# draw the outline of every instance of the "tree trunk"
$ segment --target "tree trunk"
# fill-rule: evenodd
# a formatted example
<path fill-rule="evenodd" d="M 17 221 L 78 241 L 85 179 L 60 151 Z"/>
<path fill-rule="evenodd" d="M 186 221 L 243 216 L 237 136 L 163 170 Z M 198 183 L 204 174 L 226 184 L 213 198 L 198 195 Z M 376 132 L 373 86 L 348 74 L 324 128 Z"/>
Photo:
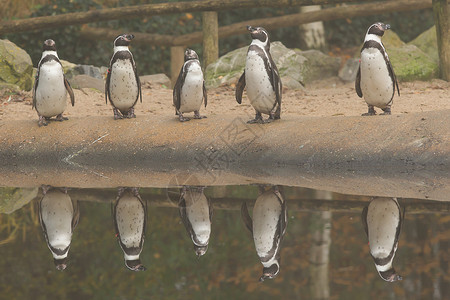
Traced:
<path fill-rule="evenodd" d="M 449 5 L 447 0 L 433 0 L 433 8 L 435 20 L 438 46 L 439 58 L 440 74 L 443 79 L 450 82 L 450 10 Z"/>
<path fill-rule="evenodd" d="M 326 46 L 324 26 L 322 21 L 317 21 L 319 22 L 315 22 L 299 25 L 300 37 L 300 42 L 299 46 L 301 50 L 311 49 L 326 50 Z M 300 7 L 300 13 L 303 13 L 315 11 L 321 11 L 321 5 L 315 5 L 313 6 L 304 6 Z"/>
<path fill-rule="evenodd" d="M 185 47 L 183 46 L 175 46 L 170 48 L 171 58 L 171 78 L 172 86 L 176 86 L 175 85 L 176 82 L 182 66 L 183 66 L 184 62 L 184 55 Z"/>
<path fill-rule="evenodd" d="M 202 63 L 203 69 L 206 69 L 207 65 L 217 60 L 219 53 L 219 47 L 218 24 L 218 16 L 217 12 L 213 11 L 209 11 L 207 12 L 203 12 L 202 16 L 203 38 L 203 61 Z"/>

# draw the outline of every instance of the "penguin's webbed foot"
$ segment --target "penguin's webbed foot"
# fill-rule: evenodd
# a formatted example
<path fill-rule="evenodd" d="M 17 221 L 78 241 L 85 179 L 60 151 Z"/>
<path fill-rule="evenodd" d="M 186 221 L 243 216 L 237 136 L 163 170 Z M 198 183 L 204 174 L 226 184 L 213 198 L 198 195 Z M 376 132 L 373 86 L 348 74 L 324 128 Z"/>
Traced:
<path fill-rule="evenodd" d="M 179 113 L 178 117 L 179 115 L 179 121 L 181 122 L 190 121 L 190 118 L 186 117 L 183 116 L 182 113 Z"/>
<path fill-rule="evenodd" d="M 134 112 L 134 108 L 131 108 L 128 112 L 126 116 L 126 118 L 136 118 L 136 116 Z"/>
<path fill-rule="evenodd" d="M 256 112 L 255 118 L 246 122 L 249 124 L 253 124 L 257 123 L 261 124 L 265 123 L 262 118 L 262 116 L 260 112 Z"/>
<path fill-rule="evenodd" d="M 47 118 L 46 118 L 43 116 L 39 116 L 38 126 L 40 126 L 38 127 L 46 126 L 48 125 Z"/>
<path fill-rule="evenodd" d="M 199 119 L 208 118 L 205 116 L 200 115 L 199 111 L 194 111 L 194 119 Z"/>
<path fill-rule="evenodd" d="M 68 120 L 68 118 L 63 116 L 64 115 L 60 114 L 58 115 L 57 115 L 55 120 L 61 122 L 65 120 Z"/>
<path fill-rule="evenodd" d="M 117 108 L 115 108 L 113 109 L 114 115 L 114 120 L 123 119 L 123 115 L 121 114 Z"/>
<path fill-rule="evenodd" d="M 379 114 L 382 115 L 391 115 L 391 108 L 389 107 L 387 107 L 381 110 L 383 110 L 383 113 Z"/>
<path fill-rule="evenodd" d="M 365 113 L 361 115 L 364 116 L 371 116 L 376 115 L 376 110 L 375 112 L 374 106 L 370 105 L 368 107 L 368 113 Z"/>

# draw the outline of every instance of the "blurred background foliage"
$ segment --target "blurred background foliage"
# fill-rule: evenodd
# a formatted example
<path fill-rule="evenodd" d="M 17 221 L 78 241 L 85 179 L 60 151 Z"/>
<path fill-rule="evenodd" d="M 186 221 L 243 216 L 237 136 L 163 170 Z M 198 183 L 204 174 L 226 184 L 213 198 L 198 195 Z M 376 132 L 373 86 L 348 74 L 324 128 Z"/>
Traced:
<path fill-rule="evenodd" d="M 339 55 L 341 51 L 359 46 L 369 25 L 377 21 L 381 21 L 391 24 L 392 29 L 406 42 L 410 41 L 434 24 L 432 9 L 427 10 L 386 14 L 325 22 L 326 39 L 329 46 L 330 55 Z M 80 26 L 70 26 L 37 32 L 29 32 L 7 35 L 7 38 L 26 50 L 32 58 L 35 66 L 41 55 L 42 42 L 50 37 L 56 41 L 60 58 L 79 64 L 90 64 L 98 66 L 107 66 L 112 52 L 112 41 L 87 41 L 80 38 Z M 64 13 L 151 3 L 170 2 L 178 2 L 174 0 L 151 1 L 139 0 L 54 0 L 50 1 L 36 0 L 6 0 L 6 4 L 0 15 L 2 20 L 60 14 Z M 104 27 L 121 30 L 125 32 L 140 32 L 173 35 L 180 35 L 197 31 L 201 31 L 201 13 L 185 13 L 187 14 L 169 15 L 94 23 L 88 25 L 95 27 Z M 132 46 L 132 51 L 138 64 L 138 69 L 141 74 L 170 73 L 170 49 L 163 47 L 149 45 L 145 47 L 139 46 Z M 227 25 L 242 21 L 258 18 L 279 16 L 293 13 L 293 8 L 255 8 L 250 9 L 219 12 L 219 26 Z M 271 41 L 279 40 L 290 48 L 297 48 L 299 43 L 299 31 L 297 27 L 291 27 L 271 31 Z M 220 55 L 249 44 L 249 37 L 245 35 L 239 35 L 220 40 Z M 202 56 L 201 44 L 189 46 Z"/>

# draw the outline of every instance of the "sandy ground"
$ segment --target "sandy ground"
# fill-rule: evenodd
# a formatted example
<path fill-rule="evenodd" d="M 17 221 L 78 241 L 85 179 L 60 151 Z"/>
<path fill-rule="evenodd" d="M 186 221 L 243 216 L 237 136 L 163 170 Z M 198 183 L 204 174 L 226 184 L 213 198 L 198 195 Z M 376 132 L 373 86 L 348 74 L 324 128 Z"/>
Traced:
<path fill-rule="evenodd" d="M 288 115 L 327 116 L 357 116 L 368 111 L 364 100 L 356 95 L 353 83 L 342 83 L 337 77 L 310 83 L 304 90 L 292 90 L 284 89 L 282 103 L 282 117 Z M 400 97 L 395 95 L 392 110 L 392 114 L 404 114 L 446 109 L 450 109 L 450 83 L 436 79 L 429 82 L 409 82 L 400 84 Z M 253 115 L 254 111 L 246 97 L 243 98 L 243 104 L 239 105 L 234 99 L 234 86 L 224 86 L 208 91 L 208 104 L 206 108 L 202 107 L 201 114 L 206 116 L 222 114 L 239 115 Z M 172 104 L 172 90 L 146 83 L 143 87 L 143 102 L 136 105 L 136 117 L 159 116 L 176 118 Z M 92 89 L 75 90 L 75 107 L 68 106 L 65 113 L 67 117 L 86 117 L 97 115 L 114 116 L 110 104 L 105 103 L 104 94 Z M 23 92 L 17 95 L 0 94 L 0 120 L 38 119 L 36 111 L 31 109 L 31 92 Z M 190 117 L 193 114 L 185 114 Z"/>

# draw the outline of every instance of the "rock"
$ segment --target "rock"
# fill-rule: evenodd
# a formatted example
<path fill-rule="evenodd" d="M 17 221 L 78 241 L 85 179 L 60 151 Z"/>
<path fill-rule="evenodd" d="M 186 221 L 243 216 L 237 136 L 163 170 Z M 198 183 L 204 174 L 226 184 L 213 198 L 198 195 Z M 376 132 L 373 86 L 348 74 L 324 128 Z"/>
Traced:
<path fill-rule="evenodd" d="M 8 214 L 12 213 L 27 204 L 32 200 L 38 195 L 38 188 L 13 188 L 5 187 L 0 189 L 0 213 L 4 213 Z"/>
<path fill-rule="evenodd" d="M 341 62 L 341 58 L 329 56 L 317 50 L 311 50 L 303 51 L 297 50 L 296 52 L 306 58 L 304 65 L 305 70 L 303 71 L 304 83 L 308 83 L 314 80 L 322 79 L 337 76 L 340 66 Z"/>
<path fill-rule="evenodd" d="M 17 93 L 21 91 L 21 88 L 18 86 L 14 84 L 4 82 L 0 82 L 0 91 L 6 92 L 8 91 L 12 93 Z"/>
<path fill-rule="evenodd" d="M 356 80 L 356 77 L 360 62 L 359 63 L 359 58 L 349 58 L 339 72 L 338 77 L 345 82 L 351 82 Z"/>
<path fill-rule="evenodd" d="M 170 78 L 166 75 L 162 73 L 158 74 L 146 75 L 140 76 L 140 77 L 141 84 L 148 82 L 152 85 L 156 85 L 161 86 L 165 88 L 171 89 L 172 88 L 172 84 Z"/>
<path fill-rule="evenodd" d="M 73 69 L 77 76 L 78 75 L 86 75 L 99 79 L 103 79 L 103 74 L 100 68 L 92 65 L 77 65 L 77 66 L 73 68 Z"/>
<path fill-rule="evenodd" d="M 29 55 L 22 49 L 18 47 L 13 43 L 7 40 L 0 40 L 0 82 L 8 83 L 13 84 L 18 86 L 22 89 L 28 91 L 32 89 L 33 81 L 32 72 L 33 74 L 33 67 L 31 59 Z"/>
<path fill-rule="evenodd" d="M 387 49 L 395 47 L 401 47 L 405 44 L 396 33 L 392 30 L 387 30 L 383 36 L 382 39 L 383 44 L 385 47 Z"/>
<path fill-rule="evenodd" d="M 67 73 L 71 71 L 71 69 L 74 69 L 77 65 L 68 61 L 64 60 L 60 60 L 61 64 L 62 64 L 63 70 L 66 75 L 67 78 Z"/>
<path fill-rule="evenodd" d="M 206 87 L 208 88 L 217 87 L 221 85 L 225 84 L 229 85 L 237 82 L 238 79 L 241 75 L 244 69 L 247 50 L 249 46 L 247 46 L 232 51 L 226 54 L 213 63 L 208 65 L 205 70 L 206 76 Z"/>
<path fill-rule="evenodd" d="M 437 38 L 435 25 L 429 29 L 421 34 L 413 40 L 407 44 L 418 46 L 417 47 L 429 56 L 437 63 L 438 63 L 439 59 L 439 57 L 437 49 Z"/>
<path fill-rule="evenodd" d="M 389 57 L 396 75 L 399 81 L 428 80 L 438 77 L 439 71 L 438 64 L 430 57 L 414 45 L 405 45 L 398 48 L 392 48 L 388 50 Z"/>
<path fill-rule="evenodd" d="M 282 82 L 284 87 L 292 89 L 296 89 L 299 84 L 303 86 L 306 80 L 309 82 L 305 76 L 308 70 L 305 64 L 308 60 L 305 57 L 293 50 L 285 47 L 281 42 L 275 42 L 271 44 L 271 53 L 277 67 L 279 71 L 280 77 L 289 77 L 298 82 L 295 83 L 290 81 L 286 82 Z"/>
<path fill-rule="evenodd" d="M 100 79 L 92 77 L 88 75 L 75 75 L 70 81 L 72 88 L 80 89 L 85 88 L 92 88 L 97 90 L 103 93 L 105 89 L 105 83 L 103 79 Z"/>

